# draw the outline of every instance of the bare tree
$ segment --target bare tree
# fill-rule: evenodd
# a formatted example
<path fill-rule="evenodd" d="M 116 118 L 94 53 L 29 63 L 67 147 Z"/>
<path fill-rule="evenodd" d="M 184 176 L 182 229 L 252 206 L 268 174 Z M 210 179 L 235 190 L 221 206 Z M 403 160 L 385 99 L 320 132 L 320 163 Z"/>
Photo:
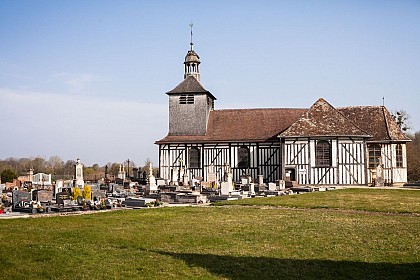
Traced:
<path fill-rule="evenodd" d="M 411 117 L 405 110 L 401 109 L 397 111 L 392 115 L 397 124 L 401 129 L 401 130 L 405 132 L 411 129 L 410 125 L 410 121 Z"/>

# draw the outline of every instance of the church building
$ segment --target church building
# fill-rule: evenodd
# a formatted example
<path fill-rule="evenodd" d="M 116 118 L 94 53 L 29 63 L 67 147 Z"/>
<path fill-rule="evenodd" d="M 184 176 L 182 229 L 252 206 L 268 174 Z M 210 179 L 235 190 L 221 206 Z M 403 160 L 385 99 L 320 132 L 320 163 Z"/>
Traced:
<path fill-rule="evenodd" d="M 241 178 L 250 176 L 255 180 L 261 174 L 266 183 L 279 180 L 294 181 L 301 185 L 340 185 L 345 186 L 356 185 L 380 185 L 396 186 L 404 184 L 407 180 L 406 144 L 410 140 L 404 135 L 388 110 L 383 106 L 357 106 L 336 108 L 320 97 L 310 108 L 231 109 L 215 110 L 216 97 L 200 84 L 200 58 L 194 50 L 192 40 L 191 46 L 185 57 L 184 66 L 184 80 L 173 89 L 167 92 L 169 100 L 169 132 L 164 138 L 155 142 L 159 147 L 159 167 L 160 177 L 172 181 L 181 181 L 180 176 L 208 181 L 222 181 L 225 175 L 226 166 L 229 166 L 235 182 L 239 182 Z"/>

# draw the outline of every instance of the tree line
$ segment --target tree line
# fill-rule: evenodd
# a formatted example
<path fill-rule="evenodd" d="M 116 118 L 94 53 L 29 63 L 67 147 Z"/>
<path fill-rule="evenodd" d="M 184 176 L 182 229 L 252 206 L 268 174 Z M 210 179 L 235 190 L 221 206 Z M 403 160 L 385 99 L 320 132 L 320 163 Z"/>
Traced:
<path fill-rule="evenodd" d="M 420 130 L 413 135 L 407 135 L 412 141 L 408 143 L 407 144 L 407 162 L 408 168 L 407 172 L 408 180 L 409 182 L 420 181 Z"/>
<path fill-rule="evenodd" d="M 75 161 L 71 160 L 64 161 L 58 156 L 52 156 L 48 159 L 38 156 L 37 157 L 27 158 L 16 158 L 12 157 L 0 160 L 0 165 L 1 183 L 10 182 L 19 176 L 27 175 L 28 171 L 32 168 L 34 170 L 34 174 L 41 173 L 52 174 L 52 179 L 54 180 L 61 179 L 68 180 L 73 178 Z M 84 177 L 91 177 L 95 175 L 99 178 L 104 176 L 105 172 L 105 166 L 108 166 L 108 174 L 112 176 L 117 176 L 121 163 L 109 162 L 103 166 L 99 166 L 99 164 L 94 164 L 91 166 L 84 166 Z M 147 159 L 143 167 L 137 167 L 136 163 L 130 160 L 126 160 L 123 164 L 125 168 L 126 173 L 128 173 L 127 166 L 129 166 L 131 177 L 132 175 L 132 168 L 140 168 L 141 172 L 149 173 L 149 167 L 150 159 Z M 157 168 L 153 168 L 153 173 L 157 173 Z"/>

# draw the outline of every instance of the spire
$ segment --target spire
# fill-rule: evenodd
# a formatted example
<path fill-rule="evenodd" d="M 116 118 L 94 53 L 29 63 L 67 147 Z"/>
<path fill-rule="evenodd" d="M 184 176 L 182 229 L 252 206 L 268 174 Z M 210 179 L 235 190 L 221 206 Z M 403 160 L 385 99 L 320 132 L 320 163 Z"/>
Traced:
<path fill-rule="evenodd" d="M 193 23 L 191 23 L 189 24 L 190 28 L 190 51 L 193 51 Z"/>
<path fill-rule="evenodd" d="M 185 57 L 184 66 L 184 79 L 188 77 L 188 76 L 192 76 L 196 78 L 199 82 L 200 78 L 199 65 L 201 63 L 197 54 L 193 49 L 193 24 L 191 23 L 189 24 L 190 28 L 190 49 Z"/>

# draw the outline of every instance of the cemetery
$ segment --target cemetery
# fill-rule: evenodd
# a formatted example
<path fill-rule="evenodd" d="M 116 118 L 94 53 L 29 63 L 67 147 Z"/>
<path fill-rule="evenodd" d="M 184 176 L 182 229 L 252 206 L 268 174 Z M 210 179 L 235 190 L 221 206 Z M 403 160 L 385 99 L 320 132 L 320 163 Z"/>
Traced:
<path fill-rule="evenodd" d="M 149 166 L 150 174 L 142 174 L 135 176 L 134 168 L 132 177 L 127 176 L 125 166 L 121 165 L 116 179 L 111 181 L 105 172 L 105 177 L 93 183 L 83 181 L 83 165 L 78 158 L 74 168 L 73 180 L 51 182 L 51 175 L 42 173 L 41 177 L 48 178 L 48 184 L 41 184 L 39 179 L 33 182 L 29 180 L 40 176 L 33 176 L 33 169 L 28 172 L 28 177 L 22 187 L 10 190 L 0 187 L 0 194 L 2 198 L 0 206 L 0 214 L 21 213 L 33 214 L 109 210 L 128 208 L 135 209 L 149 207 L 156 207 L 168 205 L 200 205 L 219 202 L 262 197 L 271 197 L 331 190 L 342 188 L 335 186 L 307 186 L 297 185 L 295 181 L 290 180 L 265 183 L 263 174 L 254 179 L 250 175 L 242 176 L 240 182 L 234 182 L 230 165 L 225 163 L 222 179 L 218 179 L 218 174 L 210 172 L 215 169 L 210 166 L 208 180 L 204 181 L 199 177 L 190 180 L 189 169 L 181 165 L 177 172 L 172 174 L 171 180 L 157 179 L 152 173 L 153 167 Z M 380 169 L 377 173 L 377 181 L 381 182 Z"/>

